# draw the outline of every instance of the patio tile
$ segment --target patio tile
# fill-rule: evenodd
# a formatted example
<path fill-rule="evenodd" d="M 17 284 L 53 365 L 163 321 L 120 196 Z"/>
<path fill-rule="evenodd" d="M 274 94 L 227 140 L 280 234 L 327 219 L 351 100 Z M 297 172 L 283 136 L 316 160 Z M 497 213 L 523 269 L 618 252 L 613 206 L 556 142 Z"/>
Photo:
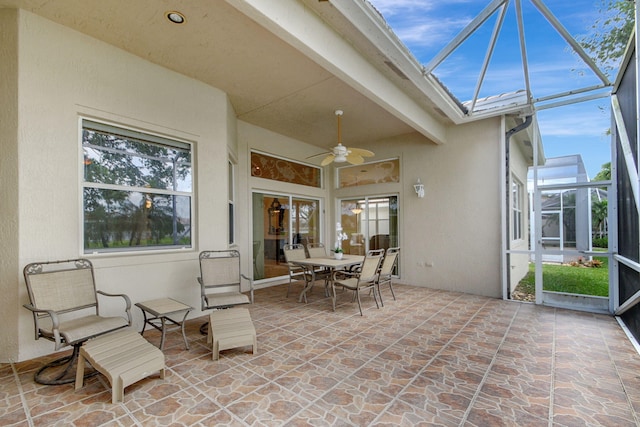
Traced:
<path fill-rule="evenodd" d="M 33 376 L 38 367 L 69 351 L 14 364 L 0 364 L 0 425 L 68 425 L 85 426 L 102 425 L 137 426 L 143 425 L 246 426 L 250 425 L 323 426 L 345 426 L 364 425 L 509 426 L 640 425 L 640 357 L 614 318 L 437 290 L 394 284 L 397 300 L 387 297 L 384 308 L 377 309 L 371 297 L 364 296 L 365 315 L 361 317 L 347 292 L 335 313 L 319 288 L 314 290 L 308 304 L 297 302 L 297 295 L 286 298 L 286 285 L 256 290 L 256 303 L 248 306 L 258 334 L 258 353 L 253 355 L 249 346 L 223 351 L 217 362 L 199 329 L 207 316 L 187 320 L 185 327 L 191 349 L 186 351 L 180 333 L 169 333 L 164 350 L 167 368 L 165 380 L 153 375 L 126 388 L 124 402 L 111 405 L 111 389 L 104 376 L 89 378 L 78 392 L 71 384 L 53 387 L 34 383 Z M 158 331 L 144 333 L 151 342 L 159 343 Z"/>

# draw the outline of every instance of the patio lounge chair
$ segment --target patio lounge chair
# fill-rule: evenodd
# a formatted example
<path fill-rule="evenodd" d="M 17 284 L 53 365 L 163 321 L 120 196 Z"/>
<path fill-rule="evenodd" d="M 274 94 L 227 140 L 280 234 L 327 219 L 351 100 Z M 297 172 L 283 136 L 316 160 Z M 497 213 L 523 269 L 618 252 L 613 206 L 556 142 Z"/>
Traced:
<path fill-rule="evenodd" d="M 96 290 L 92 263 L 86 259 L 74 259 L 70 260 L 32 263 L 25 266 L 23 272 L 29 296 L 30 304 L 23 304 L 33 314 L 35 333 L 35 339 L 44 338 L 54 342 L 56 351 L 66 346 L 73 346 L 73 354 L 52 361 L 36 372 L 35 381 L 41 384 L 52 385 L 68 384 L 75 381 L 73 366 L 77 360 L 81 346 L 86 340 L 132 325 L 131 301 L 125 294 L 110 294 Z M 98 295 L 122 298 L 125 306 L 126 318 L 121 316 L 107 317 L 100 315 Z M 45 375 L 47 371 L 55 374 Z M 63 371 L 56 375 L 58 370 Z"/>
<path fill-rule="evenodd" d="M 250 303 L 249 297 L 241 292 L 241 279 L 251 280 L 240 273 L 240 253 L 236 250 L 209 250 L 200 252 L 199 256 L 200 270 L 200 275 L 197 279 L 200 285 L 201 297 L 201 311 L 213 309 L 224 309 Z M 200 330 L 203 335 L 207 333 L 208 325 L 208 321 L 201 326 Z"/>

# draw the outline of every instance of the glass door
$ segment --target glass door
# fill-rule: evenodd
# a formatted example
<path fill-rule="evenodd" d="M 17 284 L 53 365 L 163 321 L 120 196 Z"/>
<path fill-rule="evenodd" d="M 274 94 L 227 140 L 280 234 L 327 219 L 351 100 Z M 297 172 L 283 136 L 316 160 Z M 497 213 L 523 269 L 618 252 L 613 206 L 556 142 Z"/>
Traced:
<path fill-rule="evenodd" d="M 399 246 L 398 231 L 398 196 L 381 196 L 379 197 L 367 197 L 355 199 L 347 199 L 340 201 L 340 220 L 343 230 L 347 235 L 347 240 L 341 243 L 345 253 L 350 254 L 364 255 L 370 249 L 386 249 Z M 337 242 L 332 242 L 332 247 Z"/>
<path fill-rule="evenodd" d="M 280 277 L 288 274 L 288 267 L 285 262 L 283 251 L 284 245 L 292 243 L 300 243 L 305 245 L 310 242 L 317 241 L 320 234 L 319 200 L 299 198 L 290 195 L 282 194 L 253 193 L 253 270 L 253 280 L 259 280 Z"/>

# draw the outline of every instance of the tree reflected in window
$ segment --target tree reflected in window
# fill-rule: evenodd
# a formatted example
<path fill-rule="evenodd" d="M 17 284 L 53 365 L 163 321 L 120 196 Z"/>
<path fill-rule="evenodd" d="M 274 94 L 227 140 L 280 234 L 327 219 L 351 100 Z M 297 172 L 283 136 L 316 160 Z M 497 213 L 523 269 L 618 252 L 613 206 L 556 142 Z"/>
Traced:
<path fill-rule="evenodd" d="M 83 204 L 84 208 L 84 253 L 156 248 L 191 247 L 191 216 L 192 184 L 191 149 L 189 144 L 85 120 L 83 124 L 84 178 Z"/>

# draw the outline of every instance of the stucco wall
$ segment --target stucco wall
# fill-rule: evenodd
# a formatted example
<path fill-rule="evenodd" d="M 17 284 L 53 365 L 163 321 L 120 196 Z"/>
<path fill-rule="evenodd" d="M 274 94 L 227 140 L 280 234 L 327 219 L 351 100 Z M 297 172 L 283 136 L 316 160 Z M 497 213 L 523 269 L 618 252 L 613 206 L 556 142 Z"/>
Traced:
<path fill-rule="evenodd" d="M 2 315 L 2 324 L 11 324 L 13 328 L 0 327 L 0 361 L 9 360 L 16 360 L 18 349 L 18 337 L 16 327 L 19 308 L 18 281 L 19 262 L 18 257 L 19 242 L 18 233 L 18 158 L 18 109 L 5 107 L 17 105 L 18 89 L 18 65 L 17 10 L 0 9 L 0 77 L 0 91 L 3 108 L 0 108 L 0 168 L 0 246 L 0 309 Z"/>
<path fill-rule="evenodd" d="M 449 143 L 441 145 L 429 144 L 421 136 L 411 135 L 370 143 L 367 147 L 376 153 L 374 160 L 401 157 L 401 182 L 334 189 L 335 165 L 324 168 L 326 190 L 254 178 L 248 178 L 249 190 L 286 193 L 320 198 L 325 212 L 323 232 L 325 242 L 332 242 L 332 225 L 336 220 L 336 200 L 350 197 L 398 194 L 400 202 L 400 235 L 402 274 L 399 282 L 415 285 L 496 297 L 502 297 L 500 274 L 500 165 L 501 120 L 497 118 L 449 129 Z M 298 159 L 317 153 L 319 149 L 239 121 L 239 139 L 243 169 L 239 175 L 249 174 L 248 151 L 254 149 Z M 412 186 L 419 176 L 425 185 L 425 199 L 417 198 Z M 251 229 L 251 217 L 245 217 L 246 228 Z M 250 199 L 245 203 L 250 210 Z"/>
<path fill-rule="evenodd" d="M 425 143 L 421 137 L 409 135 L 368 145 L 376 154 L 376 160 L 401 156 L 401 183 L 380 184 L 336 191 L 337 198 L 354 196 L 356 191 L 368 195 L 396 193 L 400 195 L 400 236 L 402 275 L 399 281 L 408 284 L 495 297 L 502 297 L 500 274 L 500 240 L 501 236 L 500 213 L 500 149 L 501 131 L 500 118 L 496 118 L 450 128 L 447 135 L 448 143 L 440 145 Z M 421 199 L 416 196 L 413 185 L 419 177 L 425 187 L 425 197 Z"/>
<path fill-rule="evenodd" d="M 28 301 L 21 269 L 28 262 L 82 257 L 81 157 L 79 134 L 79 116 L 92 117 L 193 142 L 197 157 L 194 184 L 201 197 L 197 197 L 193 217 L 196 231 L 193 250 L 160 254 L 141 254 L 88 256 L 94 263 L 98 288 L 106 291 L 127 293 L 134 302 L 161 296 L 175 297 L 197 308 L 191 316 L 199 314 L 199 288 L 196 281 L 199 271 L 197 256 L 199 248 L 222 249 L 227 247 L 227 203 L 226 196 L 228 148 L 235 147 L 235 117 L 230 111 L 226 95 L 214 88 L 157 66 L 108 45 L 21 10 L 18 15 L 19 47 L 19 97 L 12 109 L 19 111 L 18 154 L 19 184 L 11 195 L 14 200 L 19 193 L 19 244 L 12 247 L 19 255 L 10 272 L 12 286 L 18 285 L 19 298 L 11 300 L 2 299 L 2 313 L 18 311 L 19 316 L 3 316 L 2 336 L 19 336 L 19 350 L 0 355 L 0 359 L 26 359 L 52 351 L 52 343 L 41 340 L 34 342 L 32 318 L 20 305 Z M 141 310 L 133 307 L 137 327 L 141 326 Z M 107 315 L 115 308 L 107 302 L 101 307 Z"/>

